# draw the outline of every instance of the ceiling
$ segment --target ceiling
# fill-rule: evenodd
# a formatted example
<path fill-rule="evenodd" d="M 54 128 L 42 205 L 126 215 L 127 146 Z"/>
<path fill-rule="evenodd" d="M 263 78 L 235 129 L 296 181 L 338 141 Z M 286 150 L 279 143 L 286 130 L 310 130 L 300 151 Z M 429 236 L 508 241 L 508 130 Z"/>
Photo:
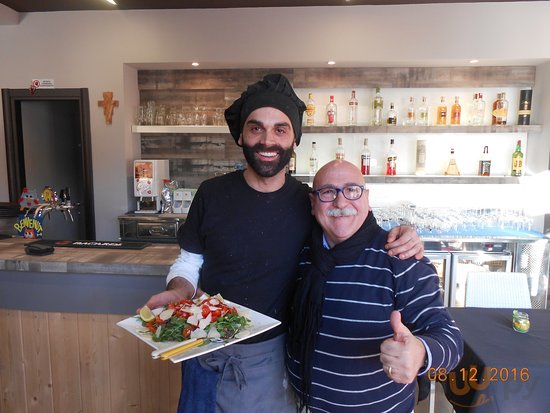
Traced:
<path fill-rule="evenodd" d="M 498 2 L 503 0 L 116 0 L 117 6 L 111 5 L 105 0 L 0 0 L 0 3 L 18 12 L 76 11 L 81 10 L 121 10 L 144 9 L 190 9 L 213 8 L 236 8 L 269 7 L 316 6 L 375 5 L 408 4 L 443 3 L 463 3 Z M 516 1 L 533 1 L 531 0 L 512 0 Z"/>

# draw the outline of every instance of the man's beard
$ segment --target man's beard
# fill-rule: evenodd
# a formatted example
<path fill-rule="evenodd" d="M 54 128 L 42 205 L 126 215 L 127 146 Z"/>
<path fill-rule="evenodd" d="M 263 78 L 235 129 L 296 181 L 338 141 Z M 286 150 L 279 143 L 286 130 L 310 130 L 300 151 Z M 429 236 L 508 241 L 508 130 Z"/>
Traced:
<path fill-rule="evenodd" d="M 253 146 L 249 146 L 243 143 L 243 153 L 248 164 L 257 174 L 263 177 L 270 177 L 274 176 L 282 170 L 288 163 L 292 155 L 293 149 L 292 147 L 285 149 L 279 146 L 272 146 L 268 147 L 263 144 L 259 143 Z M 266 162 L 259 160 L 256 156 L 256 152 L 277 152 L 279 156 L 277 162 Z"/>

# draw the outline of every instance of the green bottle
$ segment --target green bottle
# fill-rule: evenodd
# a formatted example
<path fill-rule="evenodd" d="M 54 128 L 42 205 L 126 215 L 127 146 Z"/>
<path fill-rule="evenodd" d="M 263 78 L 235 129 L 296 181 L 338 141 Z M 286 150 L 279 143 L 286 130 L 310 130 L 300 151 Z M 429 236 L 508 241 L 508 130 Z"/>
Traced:
<path fill-rule="evenodd" d="M 522 176 L 523 162 L 523 156 L 524 156 L 521 150 L 521 140 L 518 140 L 517 143 L 516 148 L 512 156 L 512 160 L 511 175 L 514 176 Z"/>

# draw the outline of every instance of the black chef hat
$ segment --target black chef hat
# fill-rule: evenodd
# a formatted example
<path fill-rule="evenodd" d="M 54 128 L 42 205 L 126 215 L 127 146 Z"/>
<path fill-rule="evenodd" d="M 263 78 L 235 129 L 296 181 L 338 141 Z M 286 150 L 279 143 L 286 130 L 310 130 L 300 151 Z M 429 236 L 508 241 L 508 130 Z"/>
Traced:
<path fill-rule="evenodd" d="M 244 124 L 249 115 L 255 110 L 264 107 L 272 107 L 281 111 L 290 119 L 295 135 L 296 146 L 300 143 L 300 139 L 302 134 L 301 127 L 303 116 L 306 106 L 298 97 L 295 93 L 287 78 L 281 74 L 267 74 L 263 79 L 254 84 L 248 86 L 247 90 L 241 94 L 241 97 L 234 101 L 232 105 L 226 109 L 224 114 L 231 134 L 237 143 L 242 132 Z"/>

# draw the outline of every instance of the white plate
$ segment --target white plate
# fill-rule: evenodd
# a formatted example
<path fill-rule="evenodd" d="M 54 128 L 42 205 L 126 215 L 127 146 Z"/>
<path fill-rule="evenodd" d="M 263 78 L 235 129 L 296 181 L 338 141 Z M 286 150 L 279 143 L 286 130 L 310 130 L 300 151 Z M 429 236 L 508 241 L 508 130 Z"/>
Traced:
<path fill-rule="evenodd" d="M 214 351 L 238 342 L 260 334 L 281 324 L 280 321 L 267 316 L 248 308 L 234 303 L 227 300 L 223 300 L 227 305 L 236 307 L 239 315 L 244 316 L 250 320 L 250 324 L 248 328 L 244 329 L 237 334 L 237 336 L 225 342 L 213 342 L 197 347 L 188 350 L 169 359 L 173 362 L 176 363 Z M 152 340 L 150 333 L 143 333 L 139 331 L 144 330 L 140 317 L 136 315 L 128 318 L 117 323 L 117 325 L 121 327 L 140 339 L 152 347 L 156 350 L 166 350 L 178 344 L 182 344 L 185 342 L 176 342 L 172 341 L 162 342 L 156 342 Z"/>

